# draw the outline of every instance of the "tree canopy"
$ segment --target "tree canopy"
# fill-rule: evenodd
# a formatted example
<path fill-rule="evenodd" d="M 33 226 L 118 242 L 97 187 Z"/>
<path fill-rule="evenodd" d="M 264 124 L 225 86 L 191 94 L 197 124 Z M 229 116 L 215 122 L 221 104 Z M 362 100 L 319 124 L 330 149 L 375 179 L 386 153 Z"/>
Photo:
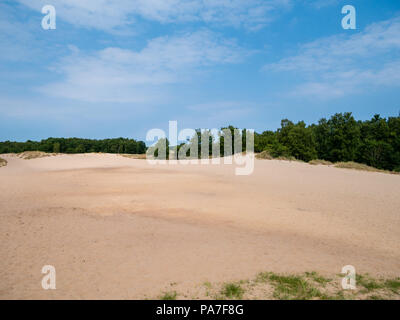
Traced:
<path fill-rule="evenodd" d="M 296 124 L 288 120 L 282 120 L 281 127 L 276 131 L 267 131 L 255 135 L 255 152 L 268 151 L 273 157 L 284 156 L 294 157 L 300 160 L 307 161 L 318 159 L 334 162 L 342 162 L 352 161 L 366 164 L 380 169 L 400 171 L 400 117 L 390 117 L 386 119 L 376 115 L 370 120 L 364 121 L 356 121 L 351 113 L 337 113 L 329 119 L 322 118 L 318 123 L 307 126 L 302 120 Z"/>
<path fill-rule="evenodd" d="M 12 142 L 10 141 L 0 142 L 0 153 L 18 153 L 26 151 L 37 151 L 61 153 L 86 153 L 93 152 L 116 153 L 138 154 L 142 154 L 146 152 L 146 146 L 144 142 L 131 139 L 122 138 L 98 140 L 74 138 L 49 138 L 38 142 L 29 140 L 25 142 Z"/>

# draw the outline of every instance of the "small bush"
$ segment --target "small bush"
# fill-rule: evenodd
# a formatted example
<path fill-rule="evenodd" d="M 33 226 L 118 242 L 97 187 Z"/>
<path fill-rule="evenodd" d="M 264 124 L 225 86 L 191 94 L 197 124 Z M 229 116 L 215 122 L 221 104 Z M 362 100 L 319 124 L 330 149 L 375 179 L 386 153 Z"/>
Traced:
<path fill-rule="evenodd" d="M 0 158 L 0 167 L 5 166 L 6 166 L 8 162 L 4 159 L 2 158 Z"/>
<path fill-rule="evenodd" d="M 241 299 L 243 295 L 244 291 L 242 287 L 240 285 L 232 283 L 229 283 L 225 284 L 221 293 L 227 297 L 233 299 L 231 298 Z"/>
<path fill-rule="evenodd" d="M 166 292 L 159 298 L 162 300 L 176 300 L 177 296 L 177 292 L 175 291 L 171 291 L 173 292 Z"/>
<path fill-rule="evenodd" d="M 262 152 L 256 155 L 257 160 L 258 159 L 269 160 L 273 160 L 273 158 L 269 152 L 267 151 L 262 151 Z"/>

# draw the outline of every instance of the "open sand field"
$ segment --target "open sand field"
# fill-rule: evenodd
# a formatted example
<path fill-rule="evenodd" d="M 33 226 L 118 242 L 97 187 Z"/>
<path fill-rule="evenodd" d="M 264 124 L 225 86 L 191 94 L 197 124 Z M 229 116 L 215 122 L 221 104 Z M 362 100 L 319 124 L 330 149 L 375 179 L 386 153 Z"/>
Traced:
<path fill-rule="evenodd" d="M 80 155 L 63 155 L 27 160 L 8 155 L 1 155 L 9 164 L 0 168 L 0 299 L 138 299 L 155 297 L 172 284 L 190 297 L 191 289 L 204 282 L 232 281 L 252 277 L 260 271 L 291 272 L 316 271 L 323 275 L 339 274 L 344 265 L 353 265 L 358 272 L 379 276 L 395 277 L 400 275 L 400 176 L 311 165 L 297 162 L 256 160 L 254 173 L 249 176 L 234 176 L 234 165 L 211 166 L 149 165 L 146 161 L 105 154 L 84 154 Z M 52 265 L 56 268 L 57 290 L 43 290 L 41 286 L 42 275 L 41 270 L 44 265 Z"/>

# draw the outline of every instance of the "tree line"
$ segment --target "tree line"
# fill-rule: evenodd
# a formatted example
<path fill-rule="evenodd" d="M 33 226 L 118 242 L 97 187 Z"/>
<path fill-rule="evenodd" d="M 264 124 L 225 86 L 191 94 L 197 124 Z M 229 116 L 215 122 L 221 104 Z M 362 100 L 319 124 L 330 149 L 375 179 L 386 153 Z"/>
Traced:
<path fill-rule="evenodd" d="M 273 158 L 293 158 L 307 162 L 318 159 L 333 162 L 359 162 L 380 169 L 400 172 L 400 115 L 396 117 L 383 118 L 377 115 L 366 121 L 356 121 L 352 113 L 336 113 L 329 119 L 321 118 L 318 123 L 307 126 L 303 120 L 295 123 L 287 119 L 281 120 L 281 127 L 274 131 L 266 131 L 254 134 L 254 152 L 259 153 L 265 151 Z M 209 139 L 209 155 L 212 156 L 212 149 L 216 144 L 220 147 L 219 153 L 222 157 L 225 151 L 224 144 L 227 137 L 223 130 L 230 132 L 228 141 L 233 144 L 231 149 L 235 152 L 244 152 L 246 148 L 246 129 L 238 131 L 234 126 L 223 127 L 217 137 L 210 135 L 210 131 L 197 129 L 195 137 L 190 140 L 177 146 L 178 151 L 185 146 L 198 144 L 195 157 L 200 158 L 202 139 Z M 234 150 L 233 143 L 234 131 L 241 136 L 242 144 L 241 150 Z M 156 148 L 164 150 L 166 145 L 166 154 L 168 158 L 170 148 L 168 140 L 163 139 Z M 187 150 L 187 156 L 191 156 Z"/>
<path fill-rule="evenodd" d="M 376 114 L 371 120 L 361 121 L 356 121 L 351 113 L 337 113 L 329 119 L 322 118 L 318 123 L 307 126 L 303 121 L 295 123 L 286 119 L 281 121 L 281 127 L 275 131 L 266 131 L 260 134 L 255 133 L 255 152 L 268 151 L 272 157 L 291 157 L 308 162 L 315 159 L 319 159 L 334 162 L 346 162 L 351 161 L 361 163 L 381 169 L 396 171 L 400 171 L 400 115 L 396 117 L 383 118 Z"/>
<path fill-rule="evenodd" d="M 400 115 L 396 117 L 383 118 L 379 115 L 375 115 L 372 119 L 364 121 L 357 121 L 349 111 L 348 113 L 338 113 L 327 119 L 323 118 L 316 124 L 307 125 L 303 120 L 295 123 L 287 119 L 281 120 L 281 127 L 274 131 L 268 130 L 254 135 L 254 151 L 258 153 L 266 151 L 273 157 L 289 157 L 308 162 L 315 159 L 319 159 L 334 162 L 346 162 L 351 161 L 361 163 L 381 169 L 400 172 Z M 17 153 L 25 151 L 39 151 L 61 153 L 77 153 L 94 152 L 140 154 L 146 153 L 147 148 L 144 142 L 126 138 L 96 140 L 72 138 L 51 138 L 38 142 L 33 141 L 19 142 L 0 142 L 0 153 Z M 223 133 L 217 138 L 205 135 L 210 143 L 210 156 L 212 152 L 212 145 L 218 142 L 220 146 L 220 155 L 224 156 L 224 142 L 226 138 Z M 202 134 L 200 130 L 196 130 L 199 157 L 201 153 L 201 144 Z M 242 145 L 242 151 L 246 150 L 246 128 L 241 131 Z M 164 147 L 168 158 L 170 145 L 167 139 Z M 174 148 L 179 149 L 193 142 L 188 141 Z M 236 128 L 231 126 L 220 129 L 230 130 L 233 134 Z M 157 149 L 155 155 L 159 154 Z"/>
<path fill-rule="evenodd" d="M 74 138 L 47 138 L 49 139 L 42 140 L 38 142 L 29 140 L 25 142 L 12 142 L 10 141 L 0 142 L 0 153 L 18 153 L 26 151 L 38 151 L 60 153 L 88 153 L 92 152 L 115 153 L 138 154 L 144 154 L 146 151 L 146 144 L 142 141 L 137 141 L 133 139 L 122 138 L 98 140 Z"/>

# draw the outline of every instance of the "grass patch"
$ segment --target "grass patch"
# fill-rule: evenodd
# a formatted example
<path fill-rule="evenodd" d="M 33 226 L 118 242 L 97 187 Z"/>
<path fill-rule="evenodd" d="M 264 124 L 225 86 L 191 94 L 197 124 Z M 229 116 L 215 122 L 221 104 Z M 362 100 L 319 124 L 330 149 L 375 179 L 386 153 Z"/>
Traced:
<path fill-rule="evenodd" d="M 224 285 L 222 290 L 221 293 L 222 294 L 228 298 L 233 299 L 240 299 L 242 298 L 244 293 L 244 289 L 238 284 L 232 283 L 228 283 Z"/>
<path fill-rule="evenodd" d="M 336 294 L 332 295 L 326 294 L 322 294 L 320 297 L 321 300 L 348 300 L 349 298 L 345 296 L 344 292 L 342 291 L 337 291 Z"/>
<path fill-rule="evenodd" d="M 384 285 L 377 280 L 372 278 L 367 275 L 356 275 L 356 284 L 357 286 L 360 285 L 363 287 L 369 292 L 373 290 L 381 289 L 384 288 Z"/>
<path fill-rule="evenodd" d="M 257 160 L 258 159 L 267 160 L 272 160 L 274 159 L 270 154 L 268 151 L 262 151 L 262 152 L 256 155 Z"/>
<path fill-rule="evenodd" d="M 325 160 L 315 159 L 316 160 L 312 160 L 308 162 L 311 165 L 333 165 L 333 163 L 329 161 Z"/>
<path fill-rule="evenodd" d="M 169 292 L 165 292 L 160 298 L 160 300 L 176 300 L 177 298 L 177 293 L 176 291 L 173 291 Z"/>
<path fill-rule="evenodd" d="M 371 300 L 384 300 L 386 299 L 378 295 L 372 295 L 368 298 Z"/>
<path fill-rule="evenodd" d="M 383 170 L 372 167 L 364 164 L 353 162 L 339 162 L 334 164 L 335 167 L 340 168 L 358 170 L 372 172 L 376 172 L 394 174 L 399 174 L 398 172 Z"/>
<path fill-rule="evenodd" d="M 255 277 L 239 281 L 211 283 L 207 281 L 196 287 L 194 292 L 181 296 L 184 298 L 189 296 L 193 299 L 232 300 L 242 299 L 267 300 L 272 300 L 276 299 L 281 300 L 400 300 L 400 277 L 394 278 L 376 278 L 366 274 L 357 275 L 356 280 L 356 288 L 353 290 L 346 290 L 342 288 L 343 274 L 332 274 L 330 278 L 325 277 L 314 271 L 300 274 L 279 274 L 271 272 L 264 272 L 258 273 Z M 164 300 L 176 300 L 178 295 L 176 291 L 172 291 L 168 288 L 159 299 Z"/>
<path fill-rule="evenodd" d="M 398 279 L 387 280 L 385 281 L 384 286 L 393 292 L 397 294 L 399 294 L 400 290 L 400 278 L 396 278 Z"/>
<path fill-rule="evenodd" d="M 306 272 L 305 275 L 309 278 L 320 284 L 324 286 L 332 280 L 327 278 L 326 278 L 318 274 L 318 273 L 314 271 L 312 272 Z"/>
<path fill-rule="evenodd" d="M 263 272 L 259 273 L 256 277 L 256 282 L 265 282 L 263 283 L 267 282 L 272 274 L 271 272 Z"/>
<path fill-rule="evenodd" d="M 8 162 L 4 159 L 2 158 L 0 158 L 0 167 L 6 166 Z"/>
<path fill-rule="evenodd" d="M 308 300 L 314 298 L 322 296 L 321 292 L 316 288 L 311 285 L 303 278 L 299 276 L 284 276 L 282 275 L 270 274 L 269 279 L 275 287 L 274 298 L 287 300 L 292 299 Z"/>
<path fill-rule="evenodd" d="M 40 158 L 52 156 L 58 155 L 55 153 L 48 153 L 40 151 L 26 151 L 21 153 L 20 153 L 17 155 L 18 157 L 26 160 Z"/>
<path fill-rule="evenodd" d="M 206 292 L 205 294 L 208 298 L 210 295 L 210 291 L 211 291 L 213 286 L 212 285 L 210 282 L 207 281 L 203 283 L 204 288 L 205 286 Z"/>

